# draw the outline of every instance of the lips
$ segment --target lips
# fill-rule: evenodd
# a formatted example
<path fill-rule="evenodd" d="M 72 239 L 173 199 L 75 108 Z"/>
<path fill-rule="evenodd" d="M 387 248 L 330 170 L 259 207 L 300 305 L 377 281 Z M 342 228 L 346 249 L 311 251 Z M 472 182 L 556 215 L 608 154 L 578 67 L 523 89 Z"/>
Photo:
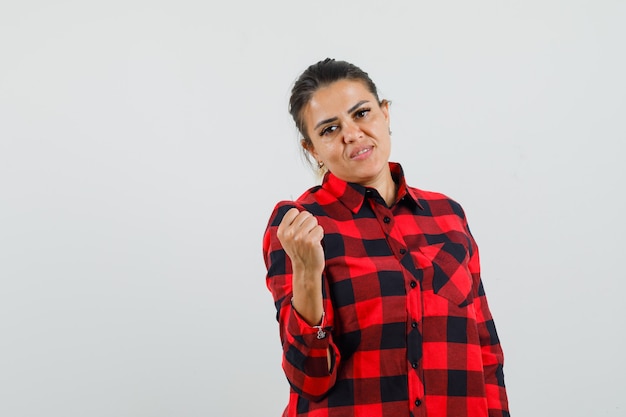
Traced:
<path fill-rule="evenodd" d="M 367 154 L 371 151 L 373 147 L 371 146 L 369 147 L 364 147 L 356 149 L 350 154 L 350 158 L 353 159 L 357 159 Z"/>

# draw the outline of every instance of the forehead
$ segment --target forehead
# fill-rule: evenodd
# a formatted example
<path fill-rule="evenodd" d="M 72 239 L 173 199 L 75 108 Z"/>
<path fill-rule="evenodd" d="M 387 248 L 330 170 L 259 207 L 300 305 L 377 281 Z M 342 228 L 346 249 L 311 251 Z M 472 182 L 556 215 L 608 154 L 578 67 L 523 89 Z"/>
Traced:
<path fill-rule="evenodd" d="M 310 101 L 304 109 L 304 116 L 308 126 L 314 126 L 318 121 L 338 116 L 346 112 L 355 104 L 361 101 L 375 102 L 376 99 L 363 82 L 358 80 L 350 80 L 344 79 L 332 83 L 326 86 L 319 88 L 311 97 Z"/>

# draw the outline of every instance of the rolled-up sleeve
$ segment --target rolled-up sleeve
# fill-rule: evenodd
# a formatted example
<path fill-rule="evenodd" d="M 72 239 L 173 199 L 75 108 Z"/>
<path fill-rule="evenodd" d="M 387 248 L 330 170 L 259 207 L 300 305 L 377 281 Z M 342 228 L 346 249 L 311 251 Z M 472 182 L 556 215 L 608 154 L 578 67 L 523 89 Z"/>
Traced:
<path fill-rule="evenodd" d="M 277 229 L 285 213 L 290 209 L 298 206 L 293 202 L 284 201 L 277 204 L 270 218 L 263 240 L 263 250 L 264 258 L 267 269 L 266 284 L 272 295 L 277 312 L 277 318 L 283 351 L 282 365 L 286 376 L 292 387 L 297 393 L 310 400 L 316 401 L 324 397 L 335 383 L 340 357 L 338 350 L 333 342 L 331 333 L 333 316 L 331 302 L 325 296 L 324 303 L 325 316 L 324 325 L 324 336 L 318 338 L 318 329 L 309 325 L 292 306 L 291 302 L 292 294 L 292 270 L 290 261 L 277 236 Z M 329 370 L 328 357 L 330 349 L 331 366 Z"/>

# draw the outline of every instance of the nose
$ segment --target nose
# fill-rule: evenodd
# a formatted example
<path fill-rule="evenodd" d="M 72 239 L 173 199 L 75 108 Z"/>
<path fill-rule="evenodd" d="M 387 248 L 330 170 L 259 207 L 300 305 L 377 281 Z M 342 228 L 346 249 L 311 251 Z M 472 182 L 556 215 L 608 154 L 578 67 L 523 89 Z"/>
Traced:
<path fill-rule="evenodd" d="M 351 143 L 363 137 L 363 132 L 358 125 L 358 124 L 351 120 L 345 123 L 342 128 L 343 134 L 344 142 Z"/>

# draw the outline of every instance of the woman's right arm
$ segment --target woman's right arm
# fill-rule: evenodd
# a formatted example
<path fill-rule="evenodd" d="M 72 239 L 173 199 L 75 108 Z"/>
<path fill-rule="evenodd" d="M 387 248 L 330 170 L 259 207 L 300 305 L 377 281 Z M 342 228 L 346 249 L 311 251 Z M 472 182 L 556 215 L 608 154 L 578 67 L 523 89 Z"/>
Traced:
<path fill-rule="evenodd" d="M 331 303 L 323 298 L 322 277 L 325 263 L 322 245 L 323 229 L 312 214 L 295 207 L 293 203 L 284 202 L 277 205 L 273 213 L 264 236 L 263 246 L 265 261 L 267 268 L 267 285 L 274 298 L 280 329 L 280 335 L 283 348 L 283 369 L 294 390 L 310 400 L 320 400 L 335 383 L 337 366 L 340 359 L 338 351 L 332 340 L 330 331 L 319 332 L 315 326 L 322 326 L 326 329 L 332 325 L 332 314 L 329 310 Z"/>

